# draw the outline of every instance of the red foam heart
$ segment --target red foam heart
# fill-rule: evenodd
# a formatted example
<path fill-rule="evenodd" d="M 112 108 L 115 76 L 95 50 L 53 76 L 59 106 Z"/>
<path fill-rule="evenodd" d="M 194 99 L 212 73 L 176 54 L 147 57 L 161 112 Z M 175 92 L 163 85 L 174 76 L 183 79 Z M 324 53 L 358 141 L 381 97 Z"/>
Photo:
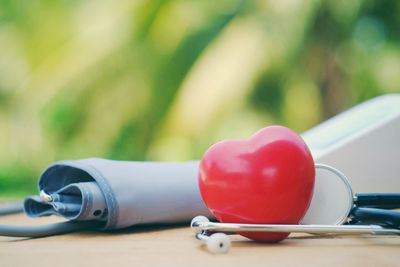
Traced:
<path fill-rule="evenodd" d="M 206 205 L 217 219 L 222 222 L 229 223 L 274 224 L 298 224 L 305 214 L 310 204 L 313 192 L 315 175 L 314 161 L 308 148 L 300 136 L 288 128 L 280 126 L 272 126 L 261 129 L 248 140 L 228 140 L 217 143 L 210 147 L 205 153 L 200 164 L 199 183 L 201 194 Z M 243 236 L 259 241 L 273 242 L 282 240 L 287 237 L 289 233 L 242 233 Z"/>

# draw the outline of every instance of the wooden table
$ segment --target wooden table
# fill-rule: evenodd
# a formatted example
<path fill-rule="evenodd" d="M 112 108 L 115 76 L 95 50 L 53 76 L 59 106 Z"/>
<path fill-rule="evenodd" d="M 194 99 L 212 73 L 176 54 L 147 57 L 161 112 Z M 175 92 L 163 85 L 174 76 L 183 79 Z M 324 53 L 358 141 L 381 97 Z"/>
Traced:
<path fill-rule="evenodd" d="M 232 236 L 232 247 L 230 253 L 223 255 L 212 255 L 195 238 L 190 228 L 186 226 L 166 227 L 147 226 L 111 233 L 88 232 L 34 239 L 0 237 L 0 266 L 119 266 L 238 266 L 244 267 L 257 266 L 391 266 L 400 266 L 400 238 L 391 236 L 333 237 L 324 236 L 294 235 L 280 244 L 262 244 L 249 241 L 239 236 Z M 34 219 L 30 219 L 22 215 L 11 215 L 0 218 L 0 224 L 14 224 L 23 225 L 53 223 L 61 220 L 53 217 Z"/>

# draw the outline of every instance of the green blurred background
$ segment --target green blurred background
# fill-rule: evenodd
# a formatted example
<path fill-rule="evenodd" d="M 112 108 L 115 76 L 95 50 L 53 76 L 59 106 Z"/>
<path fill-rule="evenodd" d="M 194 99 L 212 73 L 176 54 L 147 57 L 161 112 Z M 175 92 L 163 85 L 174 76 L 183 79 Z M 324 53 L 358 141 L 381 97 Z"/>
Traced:
<path fill-rule="evenodd" d="M 295 0 L 267 1 L 185 1 L 181 0 L 161 1 L 116 1 L 84 0 L 44 1 L 0 0 L 0 196 L 17 197 L 36 192 L 36 178 L 47 164 L 57 160 L 96 157 L 130 160 L 178 160 L 199 159 L 210 144 L 225 138 L 243 138 L 270 124 L 284 124 L 300 133 L 350 106 L 381 94 L 400 91 L 400 1 L 362 1 L 358 0 L 306 1 Z"/>

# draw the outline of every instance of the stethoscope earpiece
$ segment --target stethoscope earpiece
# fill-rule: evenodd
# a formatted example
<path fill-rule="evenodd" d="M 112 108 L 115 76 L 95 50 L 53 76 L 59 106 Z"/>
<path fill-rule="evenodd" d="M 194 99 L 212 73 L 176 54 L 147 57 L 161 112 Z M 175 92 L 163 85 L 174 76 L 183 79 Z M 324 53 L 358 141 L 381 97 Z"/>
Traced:
<path fill-rule="evenodd" d="M 231 241 L 227 234 L 223 233 L 215 233 L 208 235 L 205 232 L 205 230 L 201 230 L 200 226 L 201 228 L 202 223 L 208 223 L 210 222 L 208 218 L 204 216 L 196 216 L 196 217 L 192 219 L 191 224 L 190 224 L 192 229 L 197 232 L 196 233 L 196 238 L 206 244 L 207 250 L 211 252 L 212 253 L 220 254 L 227 253 L 230 249 L 231 245 Z"/>

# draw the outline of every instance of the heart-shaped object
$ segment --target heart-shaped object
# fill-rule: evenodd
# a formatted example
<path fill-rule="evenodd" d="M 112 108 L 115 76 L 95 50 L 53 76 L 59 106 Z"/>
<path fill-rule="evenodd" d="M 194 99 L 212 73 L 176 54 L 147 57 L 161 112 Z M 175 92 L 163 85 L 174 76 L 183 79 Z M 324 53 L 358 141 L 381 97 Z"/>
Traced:
<path fill-rule="evenodd" d="M 220 222 L 231 223 L 272 224 L 298 224 L 305 214 L 310 204 L 312 198 L 315 178 L 315 170 L 313 158 L 307 146 L 299 135 L 284 126 L 271 126 L 262 129 L 247 140 L 226 140 L 215 144 L 206 151 L 200 163 L 199 182 L 200 190 L 203 200 L 211 212 Z M 280 241 L 287 237 L 289 233 L 241 233 L 242 235 L 257 241 L 274 242 Z"/>

